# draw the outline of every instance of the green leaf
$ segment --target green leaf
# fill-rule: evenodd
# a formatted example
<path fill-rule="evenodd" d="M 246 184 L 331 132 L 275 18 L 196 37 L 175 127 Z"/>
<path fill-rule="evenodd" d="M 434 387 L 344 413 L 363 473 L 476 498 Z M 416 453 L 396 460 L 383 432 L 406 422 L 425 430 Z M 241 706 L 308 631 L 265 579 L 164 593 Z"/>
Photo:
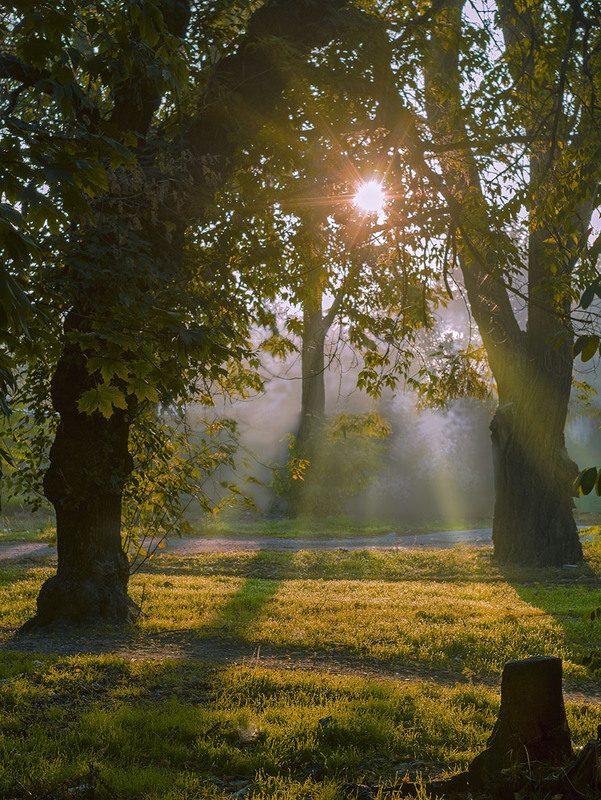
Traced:
<path fill-rule="evenodd" d="M 580 472 L 573 486 L 574 494 L 587 495 L 592 491 L 596 484 L 598 477 L 598 471 L 596 467 L 590 467 Z"/>
<path fill-rule="evenodd" d="M 580 304 L 581 308 L 585 309 L 589 307 L 596 295 L 598 287 L 595 285 L 591 285 L 584 291 L 581 297 Z"/>
<path fill-rule="evenodd" d="M 0 215 L 7 219 L 8 221 L 17 226 L 20 226 L 23 222 L 23 218 L 20 212 L 9 204 L 2 202 L 0 205 Z"/>
<path fill-rule="evenodd" d="M 587 342 L 588 336 L 584 335 L 578 337 L 575 341 L 573 346 L 572 351 L 573 358 L 576 358 L 582 351 Z"/>
<path fill-rule="evenodd" d="M 5 447 L 0 447 L 0 459 L 5 461 L 14 468 L 17 468 L 15 463 L 8 449 L 4 448 Z"/>
<path fill-rule="evenodd" d="M 129 376 L 129 368 L 127 363 L 120 359 L 114 359 L 99 357 L 91 357 L 88 361 L 88 371 L 92 374 L 99 370 L 105 383 L 109 383 L 114 377 L 127 380 Z"/>
<path fill-rule="evenodd" d="M 136 378 L 128 384 L 128 391 L 135 395 L 140 402 L 147 401 L 154 403 L 158 402 L 159 398 L 159 395 L 155 387 L 142 378 Z"/>
<path fill-rule="evenodd" d="M 581 358 L 582 362 L 586 362 L 593 358 L 599 348 L 599 344 L 600 340 L 598 335 L 592 335 L 588 337 L 587 341 L 582 349 Z"/>
<path fill-rule="evenodd" d="M 113 414 L 115 408 L 127 409 L 127 403 L 126 398 L 121 390 L 114 386 L 107 384 L 103 384 L 98 387 L 87 391 L 83 393 L 78 402 L 78 410 L 82 413 L 91 414 L 98 411 L 107 419 Z"/>

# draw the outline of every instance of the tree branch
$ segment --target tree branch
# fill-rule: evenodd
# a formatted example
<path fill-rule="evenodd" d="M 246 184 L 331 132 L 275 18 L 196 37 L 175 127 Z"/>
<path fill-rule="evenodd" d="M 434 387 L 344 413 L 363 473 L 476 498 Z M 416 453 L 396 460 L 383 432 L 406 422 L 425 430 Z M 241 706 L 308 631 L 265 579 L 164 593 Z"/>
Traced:
<path fill-rule="evenodd" d="M 189 197 L 189 206 L 186 212 L 191 218 L 203 216 L 204 208 L 232 169 L 232 158 L 236 151 L 251 141 L 273 111 L 293 77 L 294 59 L 305 58 L 312 48 L 326 45 L 342 29 L 346 19 L 345 11 L 350 0 L 322 0 L 318 4 L 312 0 L 268 0 L 250 19 L 247 30 L 235 52 L 217 62 L 209 78 L 207 89 L 201 99 L 196 114 L 185 122 L 182 141 L 193 156 L 191 170 L 194 186 Z"/>

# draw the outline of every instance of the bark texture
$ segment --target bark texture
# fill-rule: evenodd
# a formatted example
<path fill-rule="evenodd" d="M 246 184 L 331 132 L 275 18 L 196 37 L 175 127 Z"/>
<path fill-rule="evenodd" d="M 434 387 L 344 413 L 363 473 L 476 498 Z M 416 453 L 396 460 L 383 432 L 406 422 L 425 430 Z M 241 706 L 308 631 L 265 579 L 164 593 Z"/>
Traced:
<path fill-rule="evenodd" d="M 552 119 L 563 125 L 562 99 L 551 85 L 542 85 L 530 62 L 518 64 L 520 52 L 531 52 L 542 25 L 538 10 L 530 7 L 518 12 L 511 1 L 500 6 L 510 63 L 515 73 L 517 101 L 523 109 L 524 125 L 537 143 L 531 147 L 529 229 L 526 270 L 528 278 L 528 318 L 525 331 L 518 325 L 504 277 L 515 251 L 482 191 L 478 160 L 468 146 L 440 157 L 442 176 L 428 174 L 448 201 L 452 223 L 457 232 L 457 253 L 472 313 L 479 328 L 497 386 L 499 405 L 491 426 L 496 496 L 493 529 L 495 556 L 502 562 L 559 566 L 583 559 L 572 511 L 571 486 L 577 470 L 565 451 L 564 431 L 572 377 L 572 333 L 570 323 L 570 278 L 576 259 L 573 245 L 591 216 L 586 199 L 587 186 L 580 187 L 585 199 L 561 216 L 545 210 L 545 202 L 554 190 L 554 134 L 540 119 Z M 436 143 L 443 147 L 450 141 L 469 141 L 462 104 L 459 57 L 463 0 L 448 0 L 437 10 L 426 77 L 427 117 Z"/>
<path fill-rule="evenodd" d="M 301 358 L 302 366 L 301 417 L 297 435 L 299 446 L 305 450 L 312 449 L 311 443 L 320 438 L 325 415 L 325 356 L 324 352 L 327 329 L 322 313 L 321 302 L 321 292 L 319 292 L 319 302 L 314 301 L 318 298 L 313 298 L 313 302 L 306 301 L 304 309 Z"/>
<path fill-rule="evenodd" d="M 565 712 L 562 690 L 562 659 L 550 657 L 535 657 L 525 660 L 507 662 L 503 670 L 501 690 L 501 705 L 497 721 L 485 750 L 474 759 L 469 767 L 470 785 L 476 787 L 493 785 L 501 770 L 515 767 L 524 763 L 564 764 L 572 757 L 570 732 Z"/>
<path fill-rule="evenodd" d="M 137 615 L 138 609 L 128 596 L 129 563 L 121 543 L 121 502 L 123 487 L 133 467 L 133 462 L 128 450 L 130 411 L 118 410 L 108 419 L 97 413 L 90 416 L 78 412 L 77 399 L 92 385 L 84 354 L 77 345 L 65 347 L 52 380 L 52 397 L 54 408 L 60 415 L 60 422 L 50 454 L 50 465 L 44 478 L 44 492 L 56 510 L 58 564 L 57 573 L 44 583 L 37 599 L 37 614 L 26 627 L 42 626 L 54 621 L 74 623 L 98 622 L 123 623 L 133 620 Z"/>

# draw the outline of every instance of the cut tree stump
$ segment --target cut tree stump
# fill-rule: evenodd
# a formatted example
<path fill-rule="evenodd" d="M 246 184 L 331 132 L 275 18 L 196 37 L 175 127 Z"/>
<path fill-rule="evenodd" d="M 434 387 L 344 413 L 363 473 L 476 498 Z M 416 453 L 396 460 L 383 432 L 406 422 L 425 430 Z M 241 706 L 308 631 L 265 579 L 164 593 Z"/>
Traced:
<path fill-rule="evenodd" d="M 524 660 L 507 662 L 502 672 L 501 701 L 499 715 L 487 744 L 487 748 L 472 761 L 468 770 L 470 785 L 489 783 L 489 778 L 501 770 L 536 762 L 548 764 L 563 764 L 573 757 L 570 732 L 566 716 L 562 690 L 562 660 L 555 657 L 535 657 Z"/>
<path fill-rule="evenodd" d="M 485 792 L 487 797 L 507 799 L 540 797 L 541 779 L 544 785 L 545 797 L 555 797 L 562 800 L 581 800 L 587 791 L 599 785 L 600 775 L 601 741 L 592 741 L 571 766 L 566 765 L 573 756 L 570 732 L 566 716 L 562 690 L 562 660 L 554 657 L 534 657 L 524 660 L 506 662 L 502 675 L 500 711 L 486 749 L 472 761 L 467 771 L 448 778 L 422 784 L 406 782 L 390 788 L 404 796 L 419 796 L 424 790 L 434 797 L 471 797 L 472 792 Z"/>

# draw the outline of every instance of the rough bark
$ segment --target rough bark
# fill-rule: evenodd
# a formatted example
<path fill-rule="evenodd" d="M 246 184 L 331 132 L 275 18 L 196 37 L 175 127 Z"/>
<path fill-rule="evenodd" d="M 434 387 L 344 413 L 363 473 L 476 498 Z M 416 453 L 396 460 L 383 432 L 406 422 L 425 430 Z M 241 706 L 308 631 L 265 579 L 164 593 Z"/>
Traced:
<path fill-rule="evenodd" d="M 571 386 L 572 366 L 569 294 L 570 274 L 575 262 L 571 243 L 587 218 L 581 206 L 558 221 L 551 215 L 552 232 L 541 214 L 552 177 L 554 143 L 550 132 L 535 119 L 538 151 L 533 152 L 530 171 L 531 219 L 528 247 L 528 320 L 526 331 L 521 330 L 511 306 L 508 290 L 502 279 L 512 248 L 482 193 L 478 163 L 468 147 L 440 159 L 444 191 L 457 232 L 458 256 L 472 312 L 480 331 L 498 389 L 499 407 L 491 425 L 496 495 L 493 535 L 496 556 L 503 562 L 550 565 L 582 560 L 582 553 L 572 512 L 571 488 L 575 467 L 565 452 L 564 429 Z M 436 143 L 443 145 L 451 141 L 469 141 L 461 101 L 459 54 L 463 0 L 449 0 L 440 7 L 431 43 L 430 64 L 426 72 L 427 115 Z M 529 94 L 518 96 L 524 107 L 524 124 L 528 130 L 530 110 L 540 115 L 539 98 L 554 98 L 550 87 L 537 86 L 535 78 L 525 87 L 518 83 L 518 90 Z M 562 116 L 560 106 L 545 110 L 553 120 Z M 529 36 L 537 29 L 536 20 L 523 25 Z M 531 65 L 518 65 L 516 75 L 529 70 Z M 515 24 L 511 36 L 517 36 Z"/>
<path fill-rule="evenodd" d="M 50 465 L 44 477 L 44 492 L 56 510 L 58 564 L 57 573 L 44 583 L 38 596 L 36 617 L 27 624 L 27 628 L 44 625 L 57 620 L 73 623 L 97 622 L 124 623 L 136 617 L 137 608 L 127 595 L 129 564 L 121 544 L 121 497 L 124 484 L 134 465 L 128 450 L 130 411 L 118 410 L 107 420 L 97 412 L 90 416 L 78 412 L 77 399 L 91 384 L 84 354 L 77 345 L 68 345 L 63 352 L 52 380 L 52 399 L 55 410 L 60 414 L 60 422 L 50 454 Z"/>
<path fill-rule="evenodd" d="M 502 563 L 513 563 L 537 566 L 576 563 L 582 560 L 582 549 L 573 515 L 573 504 L 570 488 L 577 473 L 577 466 L 568 456 L 563 439 L 563 429 L 557 430 L 554 436 L 550 434 L 542 441 L 532 426 L 528 424 L 531 417 L 520 410 L 520 403 L 499 406 L 491 424 L 491 434 L 495 483 L 495 506 L 493 524 L 494 556 Z"/>
<path fill-rule="evenodd" d="M 301 357 L 302 371 L 301 406 L 301 416 L 297 436 L 297 441 L 301 447 L 311 449 L 311 442 L 320 437 L 325 415 L 325 353 L 324 355 L 326 329 L 322 313 L 320 293 L 320 305 L 306 304 L 304 309 Z"/>
<path fill-rule="evenodd" d="M 129 411 L 116 410 L 110 418 L 79 413 L 76 402 L 91 385 L 84 351 L 69 341 L 60 359 L 52 384 L 53 402 L 61 420 L 50 456 L 51 463 L 44 482 L 45 493 L 57 512 L 58 572 L 43 585 L 38 600 L 36 617 L 25 626 L 29 628 L 59 620 L 70 622 L 97 621 L 124 622 L 135 616 L 136 608 L 127 595 L 128 563 L 121 546 L 121 496 L 133 463 L 126 447 L 134 400 L 128 397 Z M 162 227 L 154 217 L 144 219 L 144 213 L 133 208 L 130 227 L 141 237 L 146 236 L 150 251 L 162 252 L 171 269 L 177 269 L 185 229 L 203 215 L 204 209 L 232 169 L 232 158 L 238 148 L 250 141 L 275 107 L 290 79 L 285 57 L 295 47 L 300 55 L 330 40 L 341 22 L 336 17 L 349 0 L 330 0 L 316 5 L 312 0 L 270 0 L 253 15 L 236 51 L 218 62 L 196 114 L 178 127 L 177 146 L 188 149 L 192 157 L 187 169 L 194 180 L 182 180 L 179 202 L 158 212 L 161 220 L 176 230 L 162 240 Z M 135 131 L 145 163 L 151 165 L 161 146 L 161 140 L 148 137 L 162 96 L 142 59 L 138 70 L 130 72 L 112 91 L 114 103 L 110 122 L 122 132 Z M 111 300 L 119 291 L 120 265 L 112 266 L 109 243 L 104 285 L 73 298 L 72 309 L 86 309 L 100 327 L 103 319 L 112 318 Z M 185 0 L 163 0 L 161 11 L 170 34 L 184 36 L 190 15 L 190 3 Z M 115 212 L 123 231 L 122 211 L 107 197 L 97 200 L 105 219 Z M 78 332 L 77 312 L 69 314 L 72 334 Z M 76 268 L 87 278 L 86 268 L 78 257 Z M 152 276 L 140 292 L 152 292 Z M 286 43 L 278 47 L 278 36 Z M 136 281 L 144 281 L 142 270 Z"/>
<path fill-rule="evenodd" d="M 93 336 L 104 319 L 112 319 L 112 308 L 119 293 L 120 262 L 116 266 L 109 260 L 115 258 L 106 230 L 111 231 L 110 214 L 122 224 L 123 211 L 111 209 L 110 197 L 96 200 L 96 207 L 104 221 L 98 228 L 90 221 L 73 240 L 83 242 L 88 238 L 106 241 L 106 264 L 92 263 L 86 259 L 103 259 L 101 247 L 91 248 L 89 254 L 77 244 L 67 261 L 65 294 L 72 295 L 72 304 L 64 324 L 65 344 L 52 379 L 52 402 L 60 421 L 50 454 L 50 465 L 44 478 L 44 492 L 56 511 L 58 564 L 57 573 L 44 583 L 37 600 L 37 614 L 24 627 L 28 629 L 58 621 L 73 623 L 97 622 L 124 623 L 136 617 L 137 608 L 127 594 L 129 567 L 121 542 L 121 512 L 123 487 L 133 468 L 133 462 L 128 450 L 129 428 L 136 403 L 133 396 L 128 399 L 128 410 L 116 409 L 108 419 L 97 412 L 89 414 L 78 411 L 78 399 L 95 384 L 87 368 L 87 354 L 77 339 L 82 334 Z M 121 131 L 135 131 L 140 137 L 140 147 L 162 98 L 157 84 L 147 77 L 146 63 L 141 58 L 139 68 L 115 87 L 111 122 Z M 161 8 L 167 29 L 172 35 L 183 36 L 189 20 L 189 2 L 185 0 L 164 0 Z M 128 221 L 135 231 L 143 212 L 134 209 Z M 131 29 L 132 40 L 139 40 L 139 33 Z M 98 276 L 96 286 L 88 276 Z M 78 280 L 86 288 L 78 289 Z"/>
<path fill-rule="evenodd" d="M 562 659 L 550 657 L 534 657 L 526 660 L 506 662 L 502 675 L 500 712 L 486 749 L 473 760 L 469 768 L 470 786 L 481 787 L 493 784 L 501 770 L 512 768 L 525 763 L 531 766 L 536 762 L 548 764 L 563 764 L 573 755 L 569 728 L 565 712 L 562 690 Z"/>

